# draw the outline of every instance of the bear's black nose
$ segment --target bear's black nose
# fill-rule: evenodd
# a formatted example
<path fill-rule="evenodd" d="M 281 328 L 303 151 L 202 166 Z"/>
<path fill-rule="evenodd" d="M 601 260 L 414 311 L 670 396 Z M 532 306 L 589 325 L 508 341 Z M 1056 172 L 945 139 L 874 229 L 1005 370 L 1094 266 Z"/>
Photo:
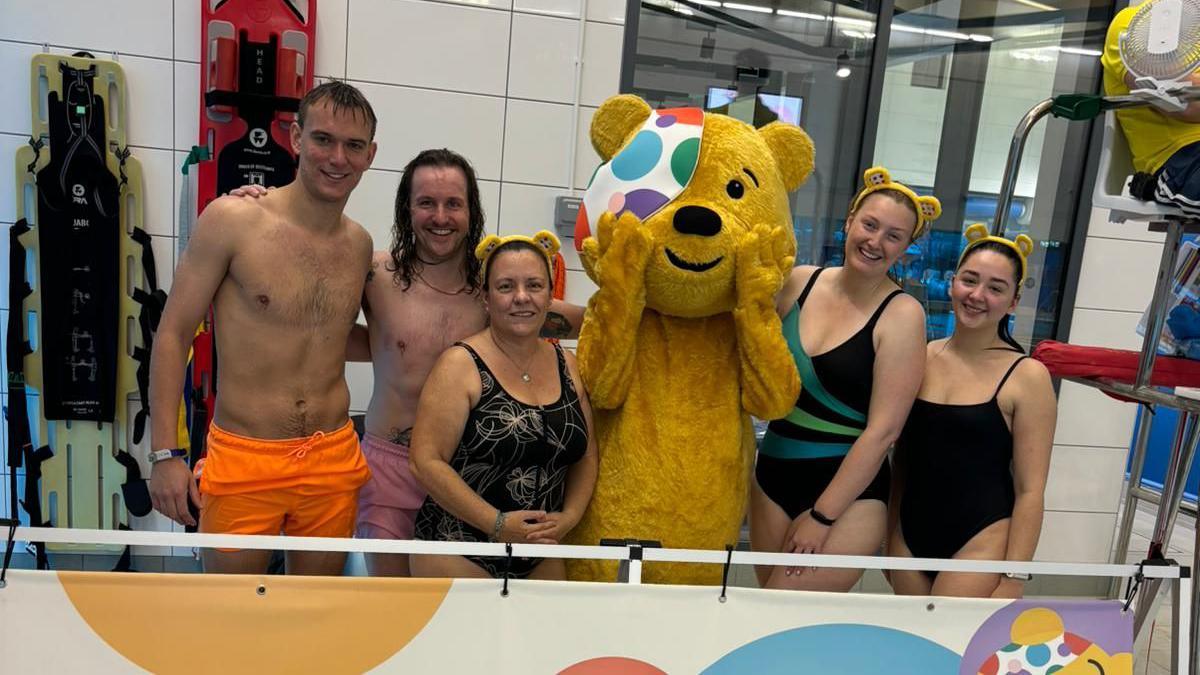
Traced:
<path fill-rule="evenodd" d="M 720 232 L 722 222 L 720 216 L 708 208 L 693 205 L 682 207 L 675 212 L 673 219 L 673 227 L 682 234 L 691 234 L 703 236 L 713 236 Z"/>

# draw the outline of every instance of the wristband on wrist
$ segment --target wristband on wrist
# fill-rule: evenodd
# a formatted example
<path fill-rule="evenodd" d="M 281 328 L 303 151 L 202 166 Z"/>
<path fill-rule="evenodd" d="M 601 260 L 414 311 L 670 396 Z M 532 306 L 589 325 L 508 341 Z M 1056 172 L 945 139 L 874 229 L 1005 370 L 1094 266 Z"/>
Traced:
<path fill-rule="evenodd" d="M 827 527 L 832 527 L 836 521 L 836 519 L 829 518 L 813 507 L 810 511 L 810 515 L 814 521 Z"/>
<path fill-rule="evenodd" d="M 498 542 L 506 519 L 506 513 L 498 510 L 489 541 Z"/>
<path fill-rule="evenodd" d="M 174 458 L 184 458 L 188 457 L 189 453 L 188 449 L 178 448 L 160 450 L 148 452 L 147 459 L 151 466 L 158 462 Z"/>

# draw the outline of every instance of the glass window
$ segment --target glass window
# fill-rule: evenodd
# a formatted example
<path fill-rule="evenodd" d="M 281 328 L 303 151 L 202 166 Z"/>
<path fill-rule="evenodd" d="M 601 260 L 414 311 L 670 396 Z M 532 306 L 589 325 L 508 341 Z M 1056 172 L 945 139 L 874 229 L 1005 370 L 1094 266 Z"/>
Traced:
<path fill-rule="evenodd" d="M 797 263 L 840 264 L 845 212 L 866 168 L 877 163 L 922 194 L 937 194 L 945 212 L 929 234 L 917 241 L 895 270 L 905 289 L 927 304 L 929 338 L 945 336 L 954 324 L 946 292 L 967 225 L 978 221 L 991 225 L 1013 131 L 1024 114 L 1039 101 L 1060 93 L 1099 91 L 1099 54 L 1113 5 L 1107 0 L 1084 0 L 1063 5 L 1060 0 L 875 1 L 862 4 L 796 0 L 644 0 L 632 10 L 626 29 L 634 31 L 634 52 L 623 61 L 624 88 L 658 106 L 695 105 L 717 110 L 759 125 L 778 118 L 801 124 L 812 137 L 818 152 L 815 173 L 792 200 L 799 251 Z M 1012 332 L 1026 346 L 1054 335 L 1090 133 L 1090 122 L 1041 121 L 1027 140 L 1005 234 L 1028 233 L 1037 243 Z"/>

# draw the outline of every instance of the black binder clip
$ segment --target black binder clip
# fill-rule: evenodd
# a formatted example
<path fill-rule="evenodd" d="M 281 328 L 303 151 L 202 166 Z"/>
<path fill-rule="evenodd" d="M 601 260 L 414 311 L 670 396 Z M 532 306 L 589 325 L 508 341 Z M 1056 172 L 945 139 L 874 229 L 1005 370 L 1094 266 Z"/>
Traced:
<path fill-rule="evenodd" d="M 512 559 L 512 543 L 505 543 L 506 555 L 501 596 L 506 598 L 509 594 L 508 587 L 508 583 L 510 575 Z"/>
<path fill-rule="evenodd" d="M 1138 563 L 1138 570 L 1127 582 L 1125 594 L 1125 601 L 1122 612 L 1127 612 L 1130 608 L 1144 579 L 1143 573 L 1145 561 Z"/>
<path fill-rule="evenodd" d="M 727 601 L 727 591 L 728 581 L 731 565 L 732 554 L 734 550 L 734 545 L 726 545 L 727 556 L 724 565 L 722 577 L 722 586 L 719 598 L 719 602 L 724 603 Z"/>
<path fill-rule="evenodd" d="M 10 565 L 15 546 L 15 536 L 19 521 L 15 519 L 0 518 L 0 526 L 7 526 L 8 530 L 3 559 L 3 564 L 0 568 L 0 589 L 6 588 L 6 577 L 7 571 Z"/>

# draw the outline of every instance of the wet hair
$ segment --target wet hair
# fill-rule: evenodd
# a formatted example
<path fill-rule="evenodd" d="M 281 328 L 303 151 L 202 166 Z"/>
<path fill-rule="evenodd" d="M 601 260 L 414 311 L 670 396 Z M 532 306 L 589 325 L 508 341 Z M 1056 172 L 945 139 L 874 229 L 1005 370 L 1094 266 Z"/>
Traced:
<path fill-rule="evenodd" d="M 876 190 L 862 198 L 862 202 L 858 204 L 858 211 L 853 208 L 855 203 L 867 188 L 863 188 L 851 201 L 851 206 L 848 212 L 847 222 L 866 204 L 868 200 L 877 195 L 887 196 L 895 202 L 904 206 L 912 215 L 914 219 L 913 228 L 913 233 L 915 236 L 920 219 L 916 206 L 911 198 L 904 193 L 898 190 L 886 188 Z M 910 235 L 910 242 L 916 238 Z"/>
<path fill-rule="evenodd" d="M 406 289 L 411 285 L 413 277 L 421 263 L 417 256 L 415 233 L 412 226 L 411 201 L 415 172 L 422 167 L 458 168 L 465 175 L 469 215 L 467 236 L 464 245 L 464 268 L 467 292 L 473 292 L 479 289 L 480 262 L 473 253 L 483 235 L 485 216 L 482 207 L 478 182 L 473 167 L 464 157 L 446 148 L 422 150 L 404 169 L 395 197 L 393 237 L 390 249 L 391 263 L 389 267 L 395 283 Z"/>
<path fill-rule="evenodd" d="M 488 291 L 492 264 L 502 254 L 527 250 L 533 252 L 545 265 L 548 282 L 548 288 L 552 291 L 554 282 L 551 264 L 544 251 L 529 242 L 518 240 L 514 240 L 505 243 L 498 247 L 489 255 L 487 260 L 488 264 L 484 266 L 481 286 L 484 291 Z"/>
<path fill-rule="evenodd" d="M 370 131 L 370 141 L 374 139 L 377 126 L 377 119 L 372 107 L 360 90 L 350 84 L 336 80 L 330 80 L 312 89 L 300 100 L 297 116 L 297 121 L 300 127 L 304 127 L 308 111 L 312 106 L 328 101 L 334 114 L 344 110 L 352 111 L 356 116 L 360 115 L 369 123 Z"/>
<path fill-rule="evenodd" d="M 992 251 L 1000 254 L 1007 258 L 1012 264 L 1013 270 L 1012 281 L 1015 292 L 1015 298 L 1020 298 L 1020 285 L 1023 268 L 1023 262 L 1018 253 L 1014 248 L 999 242 L 986 240 L 973 246 L 969 246 L 962 255 L 955 272 L 958 272 L 966 261 L 980 251 Z M 1014 350 L 1022 353 L 1026 351 L 1012 336 L 1010 330 L 1012 314 L 1007 314 L 998 322 L 997 333 L 999 338 Z"/>

